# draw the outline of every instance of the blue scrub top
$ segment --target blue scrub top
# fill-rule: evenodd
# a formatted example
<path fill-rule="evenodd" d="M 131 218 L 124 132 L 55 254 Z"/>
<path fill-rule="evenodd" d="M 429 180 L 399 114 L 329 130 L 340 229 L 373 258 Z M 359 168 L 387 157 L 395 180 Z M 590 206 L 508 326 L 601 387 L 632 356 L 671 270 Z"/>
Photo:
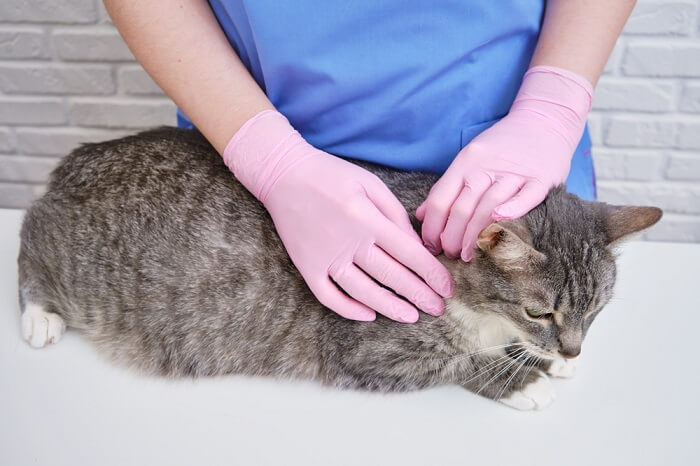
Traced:
<path fill-rule="evenodd" d="M 335 155 L 369 161 L 406 170 L 420 170 L 443 173 L 462 147 L 506 114 L 514 99 L 535 47 L 543 18 L 544 0 L 463 0 L 427 2 L 423 0 L 293 0 L 210 0 L 210 5 L 233 48 L 274 105 L 313 146 Z M 574 155 L 567 185 L 569 190 L 586 199 L 595 199 L 595 180 L 590 151 L 591 143 L 587 129 Z M 180 110 L 177 123 L 182 127 L 193 126 Z"/>

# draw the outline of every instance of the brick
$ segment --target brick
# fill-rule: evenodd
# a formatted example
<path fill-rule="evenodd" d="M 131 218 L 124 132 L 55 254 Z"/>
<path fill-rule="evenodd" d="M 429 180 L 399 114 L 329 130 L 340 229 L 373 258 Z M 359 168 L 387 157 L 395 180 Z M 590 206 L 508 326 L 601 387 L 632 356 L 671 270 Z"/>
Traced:
<path fill-rule="evenodd" d="M 680 125 L 676 147 L 682 149 L 700 149 L 700 122 L 696 123 L 685 123 Z"/>
<path fill-rule="evenodd" d="M 105 24 L 113 24 L 113 23 L 104 5 L 104 1 L 97 1 L 98 11 L 98 23 Z"/>
<path fill-rule="evenodd" d="M 45 185 L 38 185 L 0 182 L 0 208 L 27 208 L 33 200 L 41 196 L 45 191 Z"/>
<path fill-rule="evenodd" d="M 165 100 L 154 100 L 150 101 L 138 100 L 130 101 L 124 100 L 112 101 L 93 101 L 73 102 L 69 108 L 69 118 L 72 123 L 77 125 L 91 127 L 124 128 L 139 128 L 162 125 L 175 125 L 175 114 L 176 108 L 172 102 Z"/>
<path fill-rule="evenodd" d="M 596 88 L 594 103 L 594 108 L 598 110 L 616 110 L 650 112 L 667 112 L 673 110 L 673 104 L 674 88 L 672 84 L 652 81 L 647 82 L 639 81 L 631 83 L 629 79 L 609 78 L 600 81 Z"/>
<path fill-rule="evenodd" d="M 60 159 L 54 158 L 26 157 L 18 155 L 12 155 L 6 156 L 0 155 L 0 180 L 18 182 L 18 181 L 34 183 L 42 183 L 46 181 L 50 173 Z"/>
<path fill-rule="evenodd" d="M 685 180 L 695 180 L 700 181 L 700 154 L 689 155 L 683 154 L 675 154 L 670 156 L 668 165 L 665 174 L 668 179 Z"/>
<path fill-rule="evenodd" d="M 61 23 L 91 23 L 97 21 L 97 13 L 94 0 L 2 0 L 0 3 L 0 18 L 6 22 L 38 22 Z"/>
<path fill-rule="evenodd" d="M 674 1 L 670 2 L 666 1 L 662 2 L 656 1 L 644 1 L 637 4 L 626 24 L 624 30 L 625 34 L 685 35 L 689 35 L 692 31 L 694 19 L 696 12 L 696 3 L 693 1 Z"/>
<path fill-rule="evenodd" d="M 163 91 L 150 77 L 142 68 L 138 66 L 132 67 L 124 67 L 119 70 L 119 75 L 118 79 L 120 88 L 124 93 L 131 95 L 164 95 Z"/>
<path fill-rule="evenodd" d="M 57 98 L 28 98 L 6 97 L 0 96 L 0 124 L 20 125 L 25 124 L 38 124 L 53 125 L 62 124 L 67 122 L 63 104 L 61 100 Z"/>
<path fill-rule="evenodd" d="M 126 135 L 125 132 L 97 130 L 82 128 L 16 128 L 18 150 L 23 153 L 29 154 L 46 155 L 65 155 L 83 143 L 98 142 L 117 138 Z"/>
<path fill-rule="evenodd" d="M 635 152 L 623 150 L 595 149 L 593 158 L 595 165 L 595 171 L 598 178 L 602 180 L 635 180 L 644 181 L 655 180 L 661 178 L 665 161 L 665 155 L 653 152 Z"/>
<path fill-rule="evenodd" d="M 618 40 L 607 62 L 603 71 L 603 74 L 607 75 L 615 73 L 619 66 L 620 58 L 622 54 L 625 44 L 623 39 L 618 39 Z"/>
<path fill-rule="evenodd" d="M 610 181 L 601 180 L 597 184 L 599 200 L 621 205 L 629 204 L 634 205 L 649 205 L 659 207 L 669 212 L 689 214 L 700 214 L 700 186 L 676 182 L 672 183 L 649 183 Z"/>
<path fill-rule="evenodd" d="M 673 147 L 676 136 L 676 123 L 669 121 L 648 120 L 624 116 L 610 118 L 606 133 L 604 137 L 605 144 L 615 147 Z"/>
<path fill-rule="evenodd" d="M 5 153 L 13 152 L 15 148 L 15 144 L 13 136 L 11 132 L 8 128 L 0 128 L 0 152 Z"/>
<path fill-rule="evenodd" d="M 0 90 L 6 93 L 65 94 L 113 94 L 116 86 L 109 67 L 100 65 L 21 65 L 14 64 L 10 65 L 0 65 Z"/>
<path fill-rule="evenodd" d="M 594 146 L 603 143 L 602 129 L 604 121 L 602 115 L 592 112 L 588 117 L 587 121 L 591 140 Z"/>
<path fill-rule="evenodd" d="M 691 112 L 700 113 L 700 83 L 686 83 L 683 90 L 679 107 L 681 111 L 687 112 Z"/>
<path fill-rule="evenodd" d="M 42 59 L 49 58 L 50 55 L 43 32 L 38 29 L 16 29 L 4 29 L 0 30 L 0 58 L 11 59 Z"/>
<path fill-rule="evenodd" d="M 58 31 L 54 32 L 52 39 L 53 47 L 59 58 L 64 60 L 83 61 L 134 61 L 133 56 L 117 31 L 113 29 L 94 31 L 96 30 Z"/>
<path fill-rule="evenodd" d="M 700 43 L 683 42 L 673 43 L 663 42 L 665 43 L 629 43 L 623 58 L 622 70 L 625 75 L 636 76 L 671 77 L 700 77 Z"/>
<path fill-rule="evenodd" d="M 656 241 L 693 242 L 700 242 L 700 217 L 665 213 L 660 222 L 646 231 L 645 238 L 649 240 Z"/>

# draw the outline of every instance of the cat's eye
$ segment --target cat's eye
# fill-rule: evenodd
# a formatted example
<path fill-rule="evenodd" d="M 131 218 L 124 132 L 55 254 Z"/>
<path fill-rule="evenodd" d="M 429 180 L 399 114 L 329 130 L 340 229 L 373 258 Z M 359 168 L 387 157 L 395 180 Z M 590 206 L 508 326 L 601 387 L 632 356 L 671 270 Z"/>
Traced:
<path fill-rule="evenodd" d="M 534 318 L 540 318 L 552 314 L 542 309 L 528 308 L 527 309 L 526 307 L 526 311 L 529 317 Z"/>

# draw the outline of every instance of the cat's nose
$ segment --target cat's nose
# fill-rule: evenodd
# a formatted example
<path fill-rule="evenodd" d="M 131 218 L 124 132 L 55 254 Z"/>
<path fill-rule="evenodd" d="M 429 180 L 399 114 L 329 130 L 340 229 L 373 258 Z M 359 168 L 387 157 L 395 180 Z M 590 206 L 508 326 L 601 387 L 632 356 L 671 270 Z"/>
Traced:
<path fill-rule="evenodd" d="M 580 346 L 576 347 L 562 347 L 559 351 L 559 352 L 563 357 L 568 359 L 572 359 L 576 357 L 580 354 L 581 350 Z"/>

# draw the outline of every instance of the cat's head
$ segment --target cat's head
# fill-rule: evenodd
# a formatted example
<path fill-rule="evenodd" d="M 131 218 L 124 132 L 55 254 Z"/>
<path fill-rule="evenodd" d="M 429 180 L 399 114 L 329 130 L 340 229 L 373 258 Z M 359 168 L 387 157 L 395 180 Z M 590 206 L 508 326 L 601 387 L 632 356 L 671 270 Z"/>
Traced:
<path fill-rule="evenodd" d="M 479 318 L 484 346 L 524 342 L 531 352 L 545 358 L 574 357 L 578 355 L 587 330 L 597 315 L 611 298 L 616 275 L 614 246 L 622 239 L 654 224 L 661 218 L 662 211 L 655 207 L 614 206 L 605 203 L 584 201 L 560 188 L 552 189 L 545 201 L 521 219 L 494 223 L 480 233 L 474 259 L 468 264 L 461 261 L 451 264 L 457 289 L 453 303 Z"/>

